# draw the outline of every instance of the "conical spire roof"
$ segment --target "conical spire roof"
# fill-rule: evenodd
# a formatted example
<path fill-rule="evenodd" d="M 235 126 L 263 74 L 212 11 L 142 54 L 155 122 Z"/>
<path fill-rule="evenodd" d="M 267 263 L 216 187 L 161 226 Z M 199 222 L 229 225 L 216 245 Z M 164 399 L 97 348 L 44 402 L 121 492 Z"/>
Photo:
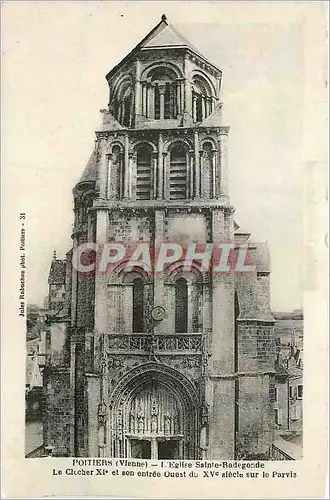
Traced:
<path fill-rule="evenodd" d="M 95 147 L 88 161 L 81 177 L 78 183 L 82 182 L 95 181 L 97 176 L 97 154 L 96 147 Z"/>
<path fill-rule="evenodd" d="M 141 42 L 141 48 L 179 47 L 189 47 L 195 51 L 197 50 L 183 35 L 178 32 L 174 26 L 168 23 L 165 16 L 161 23 L 162 25 L 160 31 L 149 36 L 145 40 Z"/>

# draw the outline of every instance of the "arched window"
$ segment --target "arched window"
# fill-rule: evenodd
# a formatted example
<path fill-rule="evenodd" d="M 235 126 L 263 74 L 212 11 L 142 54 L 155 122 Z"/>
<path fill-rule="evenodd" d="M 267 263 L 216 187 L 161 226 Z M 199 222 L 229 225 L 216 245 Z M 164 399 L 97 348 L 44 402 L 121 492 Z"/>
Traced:
<path fill-rule="evenodd" d="M 172 148 L 170 155 L 170 168 L 169 183 L 170 199 L 176 200 L 185 199 L 187 198 L 187 157 L 185 149 L 180 145 L 179 145 Z"/>
<path fill-rule="evenodd" d="M 147 77 L 147 81 L 142 83 L 142 101 L 143 105 L 142 110 L 142 115 L 158 120 L 161 119 L 171 119 L 176 118 L 178 113 L 177 92 L 177 76 L 174 70 L 168 67 L 162 66 L 150 70 Z M 154 116 L 149 116 L 149 107 L 154 109 Z M 148 102 L 152 103 L 154 104 L 148 107 Z"/>
<path fill-rule="evenodd" d="M 122 106 L 121 115 L 121 122 L 125 127 L 129 127 L 131 124 L 131 113 L 132 99 L 131 90 L 127 89 L 124 94 L 122 99 L 121 108 Z"/>
<path fill-rule="evenodd" d="M 152 177 L 152 161 L 151 148 L 147 145 L 141 145 L 137 150 L 137 164 L 136 187 L 136 200 L 147 200 L 151 199 Z"/>
<path fill-rule="evenodd" d="M 206 80 L 197 74 L 193 79 L 192 99 L 193 103 L 193 116 L 194 122 L 201 122 L 212 112 L 213 108 L 212 94 L 210 86 Z"/>
<path fill-rule="evenodd" d="M 176 118 L 177 114 L 176 94 L 175 90 L 177 86 L 173 83 L 169 82 L 166 82 L 162 84 L 156 84 L 155 89 L 155 119 L 167 119 Z"/>
<path fill-rule="evenodd" d="M 93 194 L 87 194 L 83 200 L 82 199 L 81 214 L 81 221 L 82 223 L 86 223 L 88 220 L 88 216 L 89 208 L 91 208 L 93 204 Z"/>
<path fill-rule="evenodd" d="M 116 118 L 123 126 L 127 127 L 131 127 L 132 117 L 132 86 L 131 81 L 128 77 L 120 86 L 118 92 L 116 92 L 116 97 L 113 105 L 114 107 L 114 113 Z"/>
<path fill-rule="evenodd" d="M 175 333 L 186 333 L 188 329 L 188 288 L 187 281 L 183 278 L 179 278 L 175 284 Z"/>
<path fill-rule="evenodd" d="M 139 333 L 143 332 L 143 323 L 144 301 L 144 289 L 143 280 L 140 278 L 135 278 L 133 281 L 133 320 L 132 329 L 133 333 Z"/>

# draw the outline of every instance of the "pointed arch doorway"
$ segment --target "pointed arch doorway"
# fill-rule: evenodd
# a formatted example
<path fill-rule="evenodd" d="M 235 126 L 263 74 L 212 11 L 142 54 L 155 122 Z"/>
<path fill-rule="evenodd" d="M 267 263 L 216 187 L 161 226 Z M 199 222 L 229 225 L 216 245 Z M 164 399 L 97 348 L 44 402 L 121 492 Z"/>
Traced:
<path fill-rule="evenodd" d="M 194 459 L 198 445 L 196 436 L 197 422 L 197 406 L 192 400 L 186 388 L 182 384 L 180 377 L 176 379 L 161 372 L 146 370 L 143 374 L 132 379 L 121 393 L 119 400 L 112 405 L 111 443 L 111 455 L 115 457 L 121 457 L 151 459 Z"/>
<path fill-rule="evenodd" d="M 130 443 L 130 456 L 133 458 L 160 459 L 179 459 L 183 457 L 184 434 L 183 429 L 183 408 L 175 394 L 168 387 L 152 377 L 150 381 L 133 393 L 127 406 L 127 410 L 129 413 L 128 431 L 126 435 Z"/>

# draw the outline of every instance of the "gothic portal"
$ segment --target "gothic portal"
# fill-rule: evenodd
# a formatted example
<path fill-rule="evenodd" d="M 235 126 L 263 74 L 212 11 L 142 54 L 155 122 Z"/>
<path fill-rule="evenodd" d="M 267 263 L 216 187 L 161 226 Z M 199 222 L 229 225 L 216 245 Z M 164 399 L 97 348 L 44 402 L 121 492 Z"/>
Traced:
<path fill-rule="evenodd" d="M 74 211 L 73 248 L 67 253 L 60 285 L 65 284 L 65 307 L 49 314 L 48 356 L 44 377 L 46 408 L 44 427 L 45 444 L 52 447 L 54 456 L 93 456 L 162 459 L 226 459 L 260 457 L 266 454 L 272 442 L 275 347 L 269 293 L 269 258 L 266 246 L 252 241 L 249 233 L 241 229 L 234 220 L 234 208 L 230 203 L 227 182 L 227 142 L 229 128 L 222 123 L 221 70 L 202 55 L 162 16 L 161 22 L 106 76 L 109 87 L 109 105 L 102 112 L 103 124 L 96 134 L 95 148 L 78 184 L 74 188 Z M 110 274 L 77 271 L 71 260 L 82 243 L 143 242 L 154 248 L 162 242 L 212 242 L 225 240 L 249 247 L 256 269 L 246 275 L 215 274 L 196 263 L 187 270 L 179 261 L 166 266 L 163 273 L 157 274 L 152 266 L 117 264 Z M 60 266 L 55 258 L 51 269 L 52 277 Z"/>

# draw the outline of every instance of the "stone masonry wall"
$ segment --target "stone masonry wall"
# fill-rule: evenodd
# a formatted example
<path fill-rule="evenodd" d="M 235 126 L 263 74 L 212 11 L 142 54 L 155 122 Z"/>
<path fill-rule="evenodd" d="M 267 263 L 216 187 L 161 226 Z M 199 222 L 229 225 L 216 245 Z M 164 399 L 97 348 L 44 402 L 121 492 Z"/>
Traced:
<path fill-rule="evenodd" d="M 238 454 L 237 458 L 248 458 L 254 455 L 263 454 L 267 453 L 273 440 L 274 429 L 273 418 L 274 414 L 270 391 L 270 375 L 258 375 L 256 376 L 245 376 L 239 377 L 238 420 L 238 428 L 236 448 Z"/>
<path fill-rule="evenodd" d="M 245 372 L 274 371 L 275 351 L 274 327 L 272 323 L 267 324 L 255 321 L 242 321 L 238 320 L 237 330 L 238 346 L 238 372 Z"/>
<path fill-rule="evenodd" d="M 71 393 L 70 382 L 70 374 L 68 369 L 45 368 L 44 373 L 45 408 L 43 417 L 44 419 L 44 442 L 46 446 L 52 446 L 54 456 L 70 456 L 72 453 L 72 442 L 74 425 L 73 416 L 73 407 L 74 401 Z"/>

